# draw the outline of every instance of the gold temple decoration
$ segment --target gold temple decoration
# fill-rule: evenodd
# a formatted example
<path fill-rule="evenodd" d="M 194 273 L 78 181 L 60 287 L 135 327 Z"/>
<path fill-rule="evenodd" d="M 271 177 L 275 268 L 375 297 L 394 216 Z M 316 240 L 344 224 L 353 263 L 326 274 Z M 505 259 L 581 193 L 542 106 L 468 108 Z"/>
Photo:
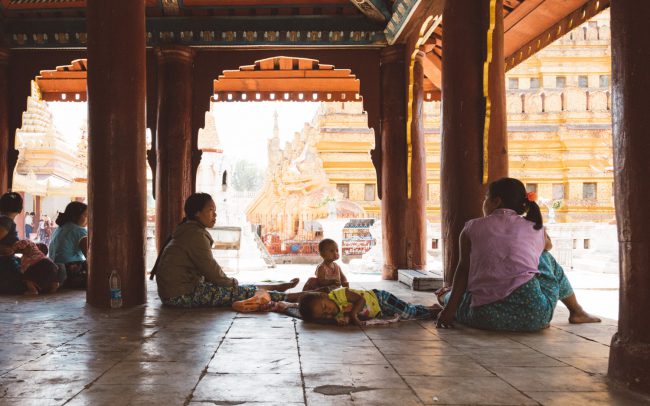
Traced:
<path fill-rule="evenodd" d="M 409 67 L 409 76 L 407 100 L 407 125 L 406 132 L 407 154 L 407 198 L 411 199 L 412 191 L 412 132 L 413 112 L 414 74 L 415 59 L 420 51 L 420 47 L 425 43 L 442 21 L 442 15 L 436 16 L 429 16 L 423 24 L 420 30 L 418 39 L 415 44 L 414 49 L 411 55 Z"/>
<path fill-rule="evenodd" d="M 486 60 L 483 67 L 483 94 L 485 98 L 485 119 L 483 135 L 483 154 L 482 183 L 486 184 L 488 180 L 488 150 L 490 123 L 491 111 L 491 101 L 489 93 L 489 68 L 492 61 L 493 54 L 492 56 L 493 37 L 496 20 L 496 0 L 490 0 L 489 13 L 489 24 L 487 32 L 486 53 Z"/>

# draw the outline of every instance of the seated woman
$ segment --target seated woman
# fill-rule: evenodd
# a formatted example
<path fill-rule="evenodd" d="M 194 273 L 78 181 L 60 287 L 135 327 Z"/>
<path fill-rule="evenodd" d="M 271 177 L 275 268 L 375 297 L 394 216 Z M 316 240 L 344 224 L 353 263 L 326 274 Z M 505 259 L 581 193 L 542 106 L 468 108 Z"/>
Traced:
<path fill-rule="evenodd" d="M 26 290 L 26 286 L 23 280 L 23 275 L 20 270 L 20 260 L 14 254 L 13 245 L 19 240 L 14 219 L 23 211 L 23 199 L 18 193 L 10 192 L 0 196 L 0 294 L 21 294 Z"/>
<path fill-rule="evenodd" d="M 227 276 L 213 257 L 212 250 L 213 240 L 206 228 L 214 226 L 216 221 L 216 206 L 210 195 L 205 193 L 196 193 L 187 198 L 184 206 L 185 218 L 165 244 L 151 273 L 151 279 L 156 278 L 159 296 L 165 305 L 177 307 L 210 307 L 231 306 L 233 302 L 248 299 L 254 296 L 258 288 L 266 288 L 274 301 L 297 301 L 297 294 L 287 294 L 282 292 L 296 286 L 299 281 L 297 277 L 288 283 L 262 286 L 256 285 L 240 285 L 236 279 Z"/>
<path fill-rule="evenodd" d="M 88 243 L 88 233 L 86 228 L 88 219 L 87 205 L 81 202 L 75 202 L 68 203 L 64 212 L 59 214 L 56 220 L 58 227 L 54 232 L 51 239 L 49 249 L 49 256 L 56 264 L 64 264 L 66 273 L 65 281 L 63 287 L 75 289 L 85 289 L 87 282 L 87 264 L 86 259 Z"/>
<path fill-rule="evenodd" d="M 582 309 L 562 269 L 548 252 L 544 251 L 546 242 L 541 213 L 533 193 L 527 195 L 525 187 L 518 179 L 503 178 L 490 184 L 483 206 L 484 217 L 468 221 L 460 235 L 460 259 L 453 280 L 452 291 L 444 296 L 445 307 L 438 317 L 437 327 L 451 327 L 455 318 L 460 323 L 473 327 L 491 330 L 520 331 L 535 331 L 548 327 L 558 300 L 562 300 L 570 311 L 569 322 L 574 323 L 600 322 L 598 318 L 591 316 Z"/>

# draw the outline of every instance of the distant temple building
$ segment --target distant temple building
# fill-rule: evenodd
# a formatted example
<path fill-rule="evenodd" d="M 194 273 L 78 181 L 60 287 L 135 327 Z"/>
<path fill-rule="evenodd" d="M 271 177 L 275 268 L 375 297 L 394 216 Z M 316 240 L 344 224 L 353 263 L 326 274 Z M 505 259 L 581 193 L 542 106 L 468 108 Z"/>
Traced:
<path fill-rule="evenodd" d="M 27 101 L 27 108 L 22 117 L 22 126 L 16 132 L 16 147 L 19 152 L 17 165 L 15 170 L 13 190 L 25 194 L 25 210 L 36 212 L 38 218 L 42 213 L 54 217 L 58 211 L 62 211 L 67 203 L 76 198 L 85 198 L 87 183 L 87 166 L 86 162 L 87 140 L 84 129 L 80 129 L 82 136 L 76 144 L 70 145 L 70 140 L 58 131 L 54 124 L 53 117 L 46 102 L 40 99 L 38 91 L 34 90 Z"/>
<path fill-rule="evenodd" d="M 509 163 L 510 176 L 521 179 L 530 191 L 536 191 L 545 214 L 557 222 L 610 221 L 614 219 L 610 77 L 611 61 L 609 31 L 609 15 L 608 11 L 580 26 L 509 72 L 506 78 Z M 380 210 L 380 202 L 377 197 L 376 175 L 368 153 L 374 146 L 374 136 L 360 102 L 323 103 L 312 121 L 281 151 L 277 134 L 269 142 L 269 173 L 274 174 L 249 210 L 249 221 L 266 226 L 266 231 L 291 239 L 302 232 L 304 221 L 327 217 L 325 208 L 317 204 L 324 199 L 347 202 L 363 210 L 357 217 L 378 218 Z M 427 102 L 425 106 L 425 131 L 427 143 L 428 219 L 438 223 L 440 215 L 440 102 Z"/>

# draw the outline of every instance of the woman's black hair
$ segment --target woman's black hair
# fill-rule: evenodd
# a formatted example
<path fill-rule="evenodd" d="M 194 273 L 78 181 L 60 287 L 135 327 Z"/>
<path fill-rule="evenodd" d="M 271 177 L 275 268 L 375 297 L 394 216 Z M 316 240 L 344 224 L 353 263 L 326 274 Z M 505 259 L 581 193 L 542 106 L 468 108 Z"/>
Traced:
<path fill-rule="evenodd" d="M 313 311 L 314 305 L 317 301 L 321 299 L 319 294 L 308 294 L 304 296 L 299 300 L 299 311 L 301 316 L 303 320 L 307 322 L 311 322 L 315 321 L 315 319 Z"/>
<path fill-rule="evenodd" d="M 18 213 L 22 212 L 23 208 L 23 200 L 20 194 L 13 192 L 9 192 L 3 194 L 0 198 L 0 212 L 7 213 Z"/>
<path fill-rule="evenodd" d="M 213 200 L 210 194 L 204 193 L 194 193 L 188 197 L 184 204 L 185 220 L 196 220 L 196 214 L 204 209 L 207 203 Z"/>
<path fill-rule="evenodd" d="M 68 223 L 72 222 L 77 223 L 82 215 L 88 208 L 87 204 L 80 202 L 74 201 L 69 203 L 66 207 L 64 212 L 59 213 L 55 221 L 58 226 L 62 226 Z"/>
<path fill-rule="evenodd" d="M 538 230 L 542 228 L 543 224 L 542 214 L 537 203 L 533 201 L 529 201 L 526 189 L 523 183 L 517 179 L 505 177 L 490 183 L 488 190 L 488 197 L 492 199 L 498 197 L 501 201 L 501 207 L 513 210 L 518 214 L 523 215 L 525 219 L 534 223 L 534 229 Z"/>

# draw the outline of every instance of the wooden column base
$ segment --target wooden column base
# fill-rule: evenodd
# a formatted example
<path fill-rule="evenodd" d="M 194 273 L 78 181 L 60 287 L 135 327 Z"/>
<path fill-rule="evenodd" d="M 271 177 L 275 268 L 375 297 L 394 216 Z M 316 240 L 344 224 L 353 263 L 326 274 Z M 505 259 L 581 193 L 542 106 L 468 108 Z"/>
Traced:
<path fill-rule="evenodd" d="M 632 342 L 626 342 L 618 333 L 614 335 L 611 343 L 608 376 L 612 379 L 629 389 L 645 393 L 650 394 L 650 362 L 650 344 L 646 343 Z"/>

